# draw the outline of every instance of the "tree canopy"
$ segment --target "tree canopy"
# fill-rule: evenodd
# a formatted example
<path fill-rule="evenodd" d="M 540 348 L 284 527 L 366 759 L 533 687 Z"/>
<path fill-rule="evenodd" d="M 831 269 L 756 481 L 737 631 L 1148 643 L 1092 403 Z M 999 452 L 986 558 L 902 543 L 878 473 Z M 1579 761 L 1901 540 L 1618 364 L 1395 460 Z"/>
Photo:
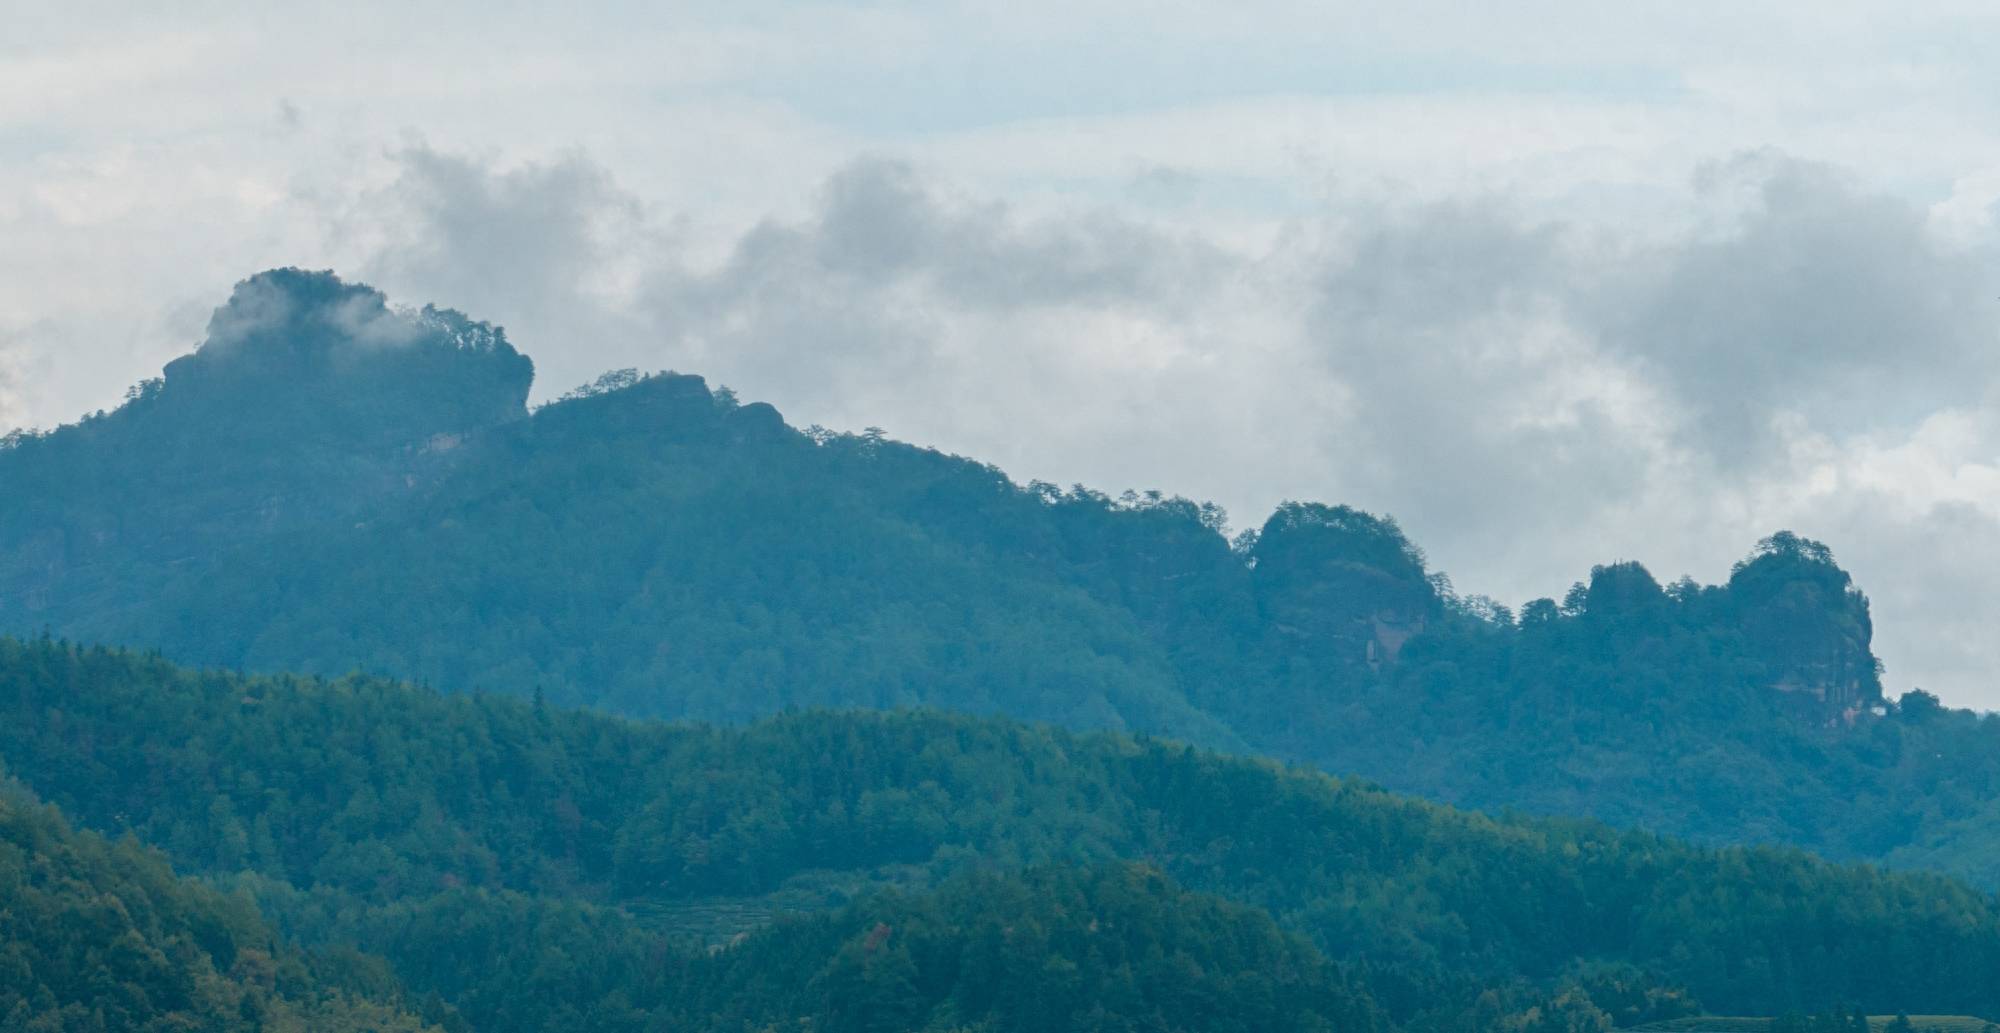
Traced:
<path fill-rule="evenodd" d="M 0 755 L 20 779 L 86 824 L 156 843 L 189 870 L 227 879 L 262 903 L 279 927 L 309 944 L 355 943 L 386 957 L 413 993 L 437 992 L 482 1030 L 633 1018 L 675 1007 L 672 987 L 646 976 L 652 959 L 731 940 L 785 913 L 821 913 L 883 888 L 913 892 L 1024 867 L 1142 863 L 1187 889 L 1259 911 L 1321 952 L 1391 1025 L 1433 1028 L 1524 1011 L 1570 992 L 1608 1014 L 1615 1000 L 1650 1000 L 1756 1015 L 1856 1001 L 1879 1012 L 2000 1013 L 2000 901 L 1946 879 L 1835 865 L 1785 850 L 1703 848 L 1584 822 L 1485 817 L 1395 796 L 1365 784 L 1153 740 L 935 713 L 799 713 L 737 729 L 645 723 L 492 696 L 448 695 L 376 679 L 263 678 L 184 670 L 138 653 L 0 640 Z"/>

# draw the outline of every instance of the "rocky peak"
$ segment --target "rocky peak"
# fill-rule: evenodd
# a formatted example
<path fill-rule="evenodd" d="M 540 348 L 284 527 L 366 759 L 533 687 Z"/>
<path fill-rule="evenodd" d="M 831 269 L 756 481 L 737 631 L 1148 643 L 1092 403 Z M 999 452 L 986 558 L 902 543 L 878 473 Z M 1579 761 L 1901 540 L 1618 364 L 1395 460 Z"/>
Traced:
<path fill-rule="evenodd" d="M 163 408 L 193 407 L 202 411 L 204 425 L 226 432 L 302 436 L 332 433 L 363 443 L 372 440 L 414 442 L 522 417 L 534 366 L 508 343 L 501 329 L 440 308 L 391 309 L 382 293 L 366 285 L 346 283 L 332 273 L 289 268 L 266 271 L 242 281 L 210 320 L 206 339 L 196 352 L 170 363 L 155 395 Z"/>
<path fill-rule="evenodd" d="M 241 282 L 212 318 L 199 350 L 169 363 L 161 378 L 141 384 L 117 411 L 73 424 L 0 454 L 6 476 L 33 505 L 0 508 L 0 528 L 12 520 L 19 540 L 33 541 L 47 571 L 127 553 L 187 557 L 254 534 L 325 523 L 407 493 L 455 456 L 474 432 L 523 417 L 533 364 L 507 343 L 500 329 L 443 309 L 393 310 L 379 291 L 326 273 L 277 268 Z"/>
<path fill-rule="evenodd" d="M 1394 662 L 1405 641 L 1425 628 L 1442 607 L 1436 590 L 1426 574 L 1424 557 L 1391 520 L 1348 508 L 1286 502 L 1262 527 L 1252 550 L 1253 580 L 1262 610 L 1279 632 L 1309 643 L 1327 644 L 1343 659 L 1378 665 Z"/>
<path fill-rule="evenodd" d="M 1871 650 L 1872 628 L 1868 600 L 1823 544 L 1782 531 L 1762 541 L 1750 557 L 1734 566 L 1727 588 L 1735 615 L 1750 651 L 1770 668 L 1774 688 L 1819 701 L 1837 712 L 1849 712 L 1881 701 L 1879 666 Z"/>

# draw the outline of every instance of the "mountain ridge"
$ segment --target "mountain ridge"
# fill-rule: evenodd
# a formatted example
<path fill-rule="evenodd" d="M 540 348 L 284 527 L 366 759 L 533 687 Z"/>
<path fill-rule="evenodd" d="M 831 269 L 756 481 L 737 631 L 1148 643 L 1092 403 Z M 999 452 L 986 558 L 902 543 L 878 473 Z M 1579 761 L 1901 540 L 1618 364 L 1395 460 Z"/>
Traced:
<path fill-rule="evenodd" d="M 775 411 L 687 375 L 620 373 L 531 411 L 521 404 L 533 366 L 495 330 L 437 330 L 438 317 L 395 313 L 374 290 L 294 270 L 253 276 L 217 314 L 221 366 L 261 347 L 278 357 L 247 366 L 283 404 L 235 414 L 341 430 L 356 416 L 299 415 L 298 393 L 408 380 L 378 399 L 397 433 L 344 447 L 315 435 L 179 435 L 161 430 L 183 369 L 111 414 L 0 449 L 0 525 L 0 630 L 154 647 L 185 663 L 333 675 L 360 668 L 468 691 L 483 688 L 637 715 L 743 722 L 791 707 L 932 707 L 1165 735 L 1242 752 L 1266 752 L 1466 806 L 1584 814 L 1715 842 L 1790 842 L 1841 857 L 1912 858 L 2000 885 L 1985 829 L 2000 827 L 1986 727 L 1916 696 L 1903 707 L 1882 698 L 1867 600 L 1824 546 L 1782 532 L 1764 541 L 1723 585 L 1661 584 L 1637 563 L 1599 567 L 1564 598 L 1510 608 L 1452 594 L 1393 521 L 1341 506 L 1288 502 L 1251 533 L 1227 540 L 1220 510 L 1182 498 L 1017 484 L 995 468 L 868 434 L 792 430 Z M 359 380 L 285 358 L 338 346 L 388 364 Z M 242 396 L 188 394 L 182 423 Z M 439 391 L 473 399 L 424 411 Z"/>

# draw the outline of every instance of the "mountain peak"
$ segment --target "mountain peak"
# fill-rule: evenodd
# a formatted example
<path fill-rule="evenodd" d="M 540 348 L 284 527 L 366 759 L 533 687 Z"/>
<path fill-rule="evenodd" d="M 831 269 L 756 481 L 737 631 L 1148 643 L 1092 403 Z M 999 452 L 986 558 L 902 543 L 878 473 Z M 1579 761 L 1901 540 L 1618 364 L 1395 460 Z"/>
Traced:
<path fill-rule="evenodd" d="M 200 349 L 167 365 L 160 393 L 168 405 L 190 404 L 219 413 L 231 429 L 250 430 L 253 424 L 290 427 L 316 424 L 339 432 L 407 438 L 416 433 L 456 432 L 524 416 L 534 365 L 506 340 L 503 329 L 433 305 L 417 310 L 391 308 L 384 293 L 365 284 L 345 282 L 333 272 L 283 268 L 261 272 L 237 284 L 230 297 L 212 316 Z"/>
<path fill-rule="evenodd" d="M 1808 695 L 1845 713 L 1881 701 L 1880 670 L 1871 648 L 1872 626 L 1869 602 L 1824 544 L 1783 530 L 1759 542 L 1751 557 L 1735 565 L 1727 589 L 1738 605 L 1747 642 L 1772 669 L 1778 689 Z"/>

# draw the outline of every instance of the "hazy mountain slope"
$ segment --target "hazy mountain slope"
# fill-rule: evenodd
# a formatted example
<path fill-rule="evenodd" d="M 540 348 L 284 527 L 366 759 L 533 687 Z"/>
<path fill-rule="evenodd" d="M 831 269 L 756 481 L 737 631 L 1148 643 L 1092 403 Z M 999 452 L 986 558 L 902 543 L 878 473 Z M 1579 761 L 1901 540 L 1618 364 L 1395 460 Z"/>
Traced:
<path fill-rule="evenodd" d="M 497 330 L 447 312 L 391 313 L 377 293 L 321 275 L 279 270 L 248 280 L 216 315 L 209 342 L 118 411 L 0 449 L 0 629 L 156 648 L 184 663 L 337 674 L 360 668 L 462 691 L 483 689 L 639 715 L 743 721 L 791 707 L 922 706 L 1157 734 L 1309 762 L 1452 803 L 1576 814 L 1718 842 L 1785 842 L 1836 855 L 1927 863 L 2000 885 L 2000 728 L 1916 703 L 1881 716 L 1867 602 L 1820 545 L 1781 534 L 1762 544 L 1724 586 L 1661 585 L 1636 564 L 1599 568 L 1565 600 L 1530 603 L 1517 614 L 1447 592 L 1394 524 L 1350 509 L 1291 503 L 1232 544 L 1215 511 L 1182 500 L 1014 485 L 998 470 L 879 438 L 794 431 L 767 405 L 743 404 L 689 376 L 623 377 L 531 414 L 524 405 L 530 367 Z"/>
<path fill-rule="evenodd" d="M 762 406 L 733 407 L 693 378 L 663 378 L 526 416 L 525 364 L 496 331 L 448 313 L 407 318 L 388 313 L 378 295 L 319 276 L 282 271 L 247 281 L 216 317 L 210 342 L 119 411 L 0 453 L 0 624 L 27 631 L 46 625 L 86 638 L 158 646 L 184 661 L 338 673 L 358 666 L 461 687 L 484 686 L 648 714 L 743 719 L 791 705 L 938 705 L 1103 726 L 1144 726 L 1207 742 L 1234 742 L 1225 727 L 1178 694 L 1168 661 L 1131 614 L 1033 568 L 996 562 L 982 545 L 944 534 L 879 499 L 871 483 L 928 468 L 942 504 L 958 506 L 966 483 L 1021 510 L 1025 503 L 997 473 L 897 445 L 854 442 L 823 450 Z M 357 311 L 389 343 L 352 336 Z"/>
<path fill-rule="evenodd" d="M 1053 861 L 1148 860 L 1192 888 L 1266 909 L 1337 959 L 1364 965 L 1372 997 L 1401 1022 L 1474 1002 L 1487 987 L 1547 987 L 1590 966 L 1629 965 L 1720 1010 L 1764 1013 L 1851 1000 L 1877 1011 L 2000 1012 L 2000 901 L 1942 879 L 1839 867 L 1788 852 L 1701 849 L 1590 824 L 1487 820 L 1312 774 L 1165 745 L 945 715 L 806 714 L 733 730 L 644 724 L 496 698 L 449 697 L 379 681 L 329 683 L 188 673 L 137 654 L 0 642 L 0 757 L 27 783 L 89 824 L 129 828 L 197 869 L 259 872 L 293 928 L 356 936 L 407 964 L 436 952 L 392 945 L 424 913 L 447 928 L 494 930 L 460 941 L 458 964 L 475 973 L 508 969 L 478 951 L 552 950 L 571 929 L 587 943 L 628 943 L 617 916 L 590 918 L 592 906 L 657 916 L 679 905 L 824 906 L 855 886 L 888 880 L 926 882 L 960 869 Z M 537 936 L 506 935 L 508 921 L 533 921 Z"/>

